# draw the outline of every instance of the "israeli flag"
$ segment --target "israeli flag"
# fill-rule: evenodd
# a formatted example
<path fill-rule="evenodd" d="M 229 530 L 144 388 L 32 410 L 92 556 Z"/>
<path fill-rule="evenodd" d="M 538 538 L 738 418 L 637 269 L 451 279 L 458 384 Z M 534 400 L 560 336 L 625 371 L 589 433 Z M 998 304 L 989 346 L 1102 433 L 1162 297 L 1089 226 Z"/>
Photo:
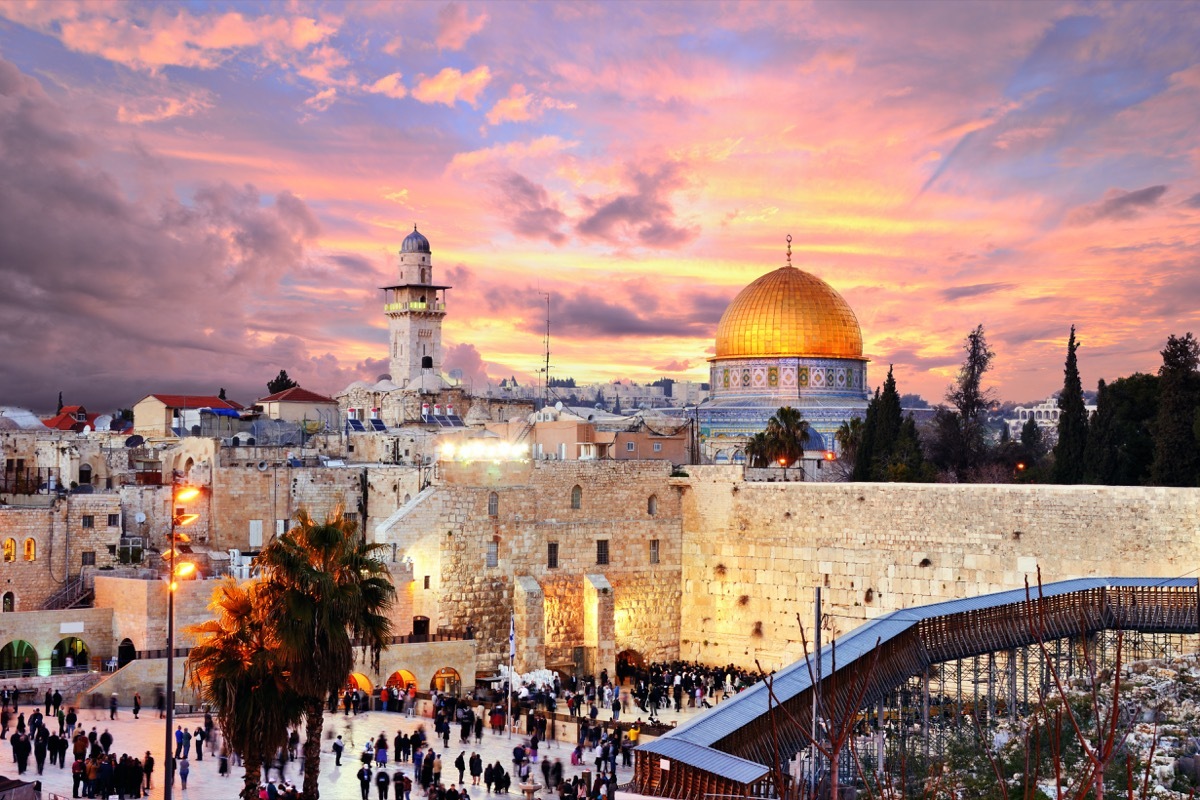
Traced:
<path fill-rule="evenodd" d="M 509 637 L 510 649 L 510 660 L 515 659 L 516 652 L 515 637 L 515 615 L 510 615 L 510 633 Z"/>

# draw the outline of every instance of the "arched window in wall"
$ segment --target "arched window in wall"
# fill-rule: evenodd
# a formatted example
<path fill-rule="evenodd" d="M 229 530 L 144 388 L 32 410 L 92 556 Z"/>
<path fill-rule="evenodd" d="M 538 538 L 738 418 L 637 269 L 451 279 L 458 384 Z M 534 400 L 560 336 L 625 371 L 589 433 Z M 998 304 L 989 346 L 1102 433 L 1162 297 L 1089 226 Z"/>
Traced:
<path fill-rule="evenodd" d="M 10 591 L 3 594 L 2 607 L 4 613 L 12 613 L 15 609 L 15 597 L 14 593 Z"/>
<path fill-rule="evenodd" d="M 5 562 L 12 562 L 16 560 L 16 544 L 15 540 L 11 538 L 7 538 L 4 542 L 3 549 L 3 557 Z"/>
<path fill-rule="evenodd" d="M 32 538 L 27 538 L 24 543 L 24 560 L 29 561 L 36 561 L 36 541 Z"/>
<path fill-rule="evenodd" d="M 656 495 L 652 495 L 648 498 L 647 505 L 647 514 L 654 517 L 657 513 L 658 501 Z"/>
<path fill-rule="evenodd" d="M 571 491 L 571 509 L 580 509 L 582 505 L 582 490 L 579 485 L 575 485 Z"/>
<path fill-rule="evenodd" d="M 498 516 L 498 512 L 499 500 L 497 492 L 491 492 L 488 497 L 487 506 L 487 510 L 488 516 L 493 517 Z"/>
<path fill-rule="evenodd" d="M 85 463 L 80 465 L 79 470 L 79 483 L 82 485 L 88 485 L 92 483 L 92 477 L 93 471 L 90 465 Z"/>

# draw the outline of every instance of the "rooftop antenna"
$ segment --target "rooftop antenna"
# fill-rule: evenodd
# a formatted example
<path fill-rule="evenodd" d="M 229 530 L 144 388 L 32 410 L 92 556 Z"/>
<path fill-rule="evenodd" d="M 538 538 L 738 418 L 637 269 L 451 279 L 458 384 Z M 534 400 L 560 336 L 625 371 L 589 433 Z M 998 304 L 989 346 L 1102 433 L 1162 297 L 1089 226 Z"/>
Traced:
<path fill-rule="evenodd" d="M 543 373 L 543 407 L 549 406 L 549 386 L 550 358 L 550 295 L 547 291 L 543 293 L 546 299 L 546 320 L 545 349 L 545 359 Z"/>
<path fill-rule="evenodd" d="M 791 268 L 792 264 L 792 254 L 791 247 L 792 237 L 789 233 L 786 237 L 787 246 L 786 257 L 787 261 L 786 266 Z"/>

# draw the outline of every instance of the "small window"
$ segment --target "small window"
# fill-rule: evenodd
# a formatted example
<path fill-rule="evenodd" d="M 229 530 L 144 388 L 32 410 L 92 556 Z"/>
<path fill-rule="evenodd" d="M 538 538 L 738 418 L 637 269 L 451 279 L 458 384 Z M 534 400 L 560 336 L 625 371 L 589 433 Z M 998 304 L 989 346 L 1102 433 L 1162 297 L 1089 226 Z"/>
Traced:
<path fill-rule="evenodd" d="M 424 576 L 423 587 L 425 590 L 429 590 L 431 587 L 431 576 Z"/>
<path fill-rule="evenodd" d="M 107 523 L 108 527 L 120 527 L 120 513 L 116 514 L 107 514 Z"/>
<path fill-rule="evenodd" d="M 650 564 L 655 565 L 660 563 L 660 541 L 657 539 L 649 540 L 649 556 Z"/>
<path fill-rule="evenodd" d="M 634 452 L 636 447 L 635 442 L 631 441 L 626 441 L 626 452 Z"/>
<path fill-rule="evenodd" d="M 16 559 L 16 543 L 14 539 L 9 538 L 4 541 L 3 549 L 4 557 L 4 561 L 9 562 L 14 562 Z"/>
<path fill-rule="evenodd" d="M 654 517 L 657 513 L 657 509 L 658 503 L 656 495 L 652 495 L 648 498 L 647 505 L 647 514 Z"/>
<path fill-rule="evenodd" d="M 11 592 L 6 592 L 3 597 L 3 613 L 12 613 L 15 609 L 15 595 Z"/>
<path fill-rule="evenodd" d="M 24 560 L 29 561 L 36 561 L 36 541 L 32 538 L 27 538 L 24 543 Z"/>
<path fill-rule="evenodd" d="M 259 519 L 249 520 L 248 543 L 251 550 L 263 547 L 263 520 Z"/>
<path fill-rule="evenodd" d="M 95 519 L 94 515 L 82 515 L 82 528 L 87 529 L 91 529 L 95 527 Z"/>
<path fill-rule="evenodd" d="M 489 541 L 487 545 L 485 563 L 486 567 L 493 568 L 498 566 L 498 541 Z"/>
<path fill-rule="evenodd" d="M 547 568 L 552 569 L 558 568 L 559 564 L 559 546 L 557 542 L 550 542 L 547 546 Z"/>
<path fill-rule="evenodd" d="M 287 526 L 288 520 L 284 519 L 277 519 L 276 522 L 275 533 L 279 536 L 284 535 L 287 531 L 288 527 Z"/>
<path fill-rule="evenodd" d="M 581 509 L 582 503 L 582 490 L 580 486 L 576 484 L 571 491 L 571 509 Z"/>
<path fill-rule="evenodd" d="M 654 442 L 653 445 L 653 452 L 662 452 L 662 442 Z"/>
<path fill-rule="evenodd" d="M 95 566 L 96 560 L 96 555 L 95 551 L 83 551 L 81 554 L 81 564 L 84 566 Z"/>
<path fill-rule="evenodd" d="M 358 522 L 358 512 L 343 512 L 343 521 L 349 526 L 357 526 Z"/>
<path fill-rule="evenodd" d="M 499 500 L 497 492 L 491 492 L 488 497 L 487 506 L 487 516 L 494 517 L 498 516 L 498 510 Z"/>
<path fill-rule="evenodd" d="M 609 540 L 604 539 L 602 540 L 597 540 L 597 548 L 596 561 L 597 565 L 609 565 Z"/>

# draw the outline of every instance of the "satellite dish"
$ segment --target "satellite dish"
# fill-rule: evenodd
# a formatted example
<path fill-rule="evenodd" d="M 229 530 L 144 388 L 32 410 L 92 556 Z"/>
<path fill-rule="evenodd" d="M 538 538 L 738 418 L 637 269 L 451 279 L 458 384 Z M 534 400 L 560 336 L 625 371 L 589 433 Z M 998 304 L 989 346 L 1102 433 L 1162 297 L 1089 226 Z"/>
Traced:
<path fill-rule="evenodd" d="M 92 432 L 92 427 L 89 425 L 85 425 L 82 430 L 83 433 L 88 433 Z"/>
<path fill-rule="evenodd" d="M 106 431 L 112 428 L 113 419 L 112 415 L 100 415 L 95 420 L 95 429 L 99 431 Z"/>
<path fill-rule="evenodd" d="M 134 435 L 127 438 L 125 442 L 125 447 L 130 448 L 135 448 L 141 446 L 144 442 L 144 438 L 139 435 Z"/>
<path fill-rule="evenodd" d="M 563 407 L 563 403 L 561 401 L 557 401 L 554 406 L 557 411 L 562 411 Z"/>
<path fill-rule="evenodd" d="M 142 512 L 137 512 L 134 518 L 136 523 L 139 524 L 145 523 L 147 518 L 146 514 Z"/>

